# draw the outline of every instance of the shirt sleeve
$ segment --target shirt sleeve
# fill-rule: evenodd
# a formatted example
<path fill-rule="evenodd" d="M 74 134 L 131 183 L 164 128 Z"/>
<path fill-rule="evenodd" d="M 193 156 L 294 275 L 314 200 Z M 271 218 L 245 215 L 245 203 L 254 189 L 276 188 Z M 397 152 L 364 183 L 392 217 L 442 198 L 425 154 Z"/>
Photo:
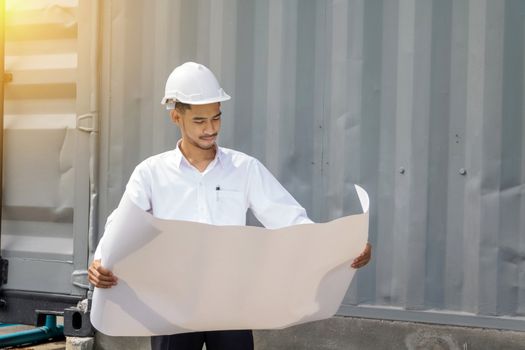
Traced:
<path fill-rule="evenodd" d="M 249 205 L 257 219 L 267 228 L 273 229 L 300 224 L 313 223 L 308 217 L 305 210 L 292 196 L 258 160 L 254 159 L 254 161 L 250 164 L 248 186 L 248 199 Z"/>
<path fill-rule="evenodd" d="M 103 235 L 100 239 L 93 257 L 94 260 L 100 260 L 102 255 L 102 247 L 104 243 L 104 239 L 105 235 Z M 115 210 L 113 210 L 113 211 L 108 217 L 105 225 L 104 232 L 106 232 L 111 223 L 112 220 L 115 214 Z"/>
<path fill-rule="evenodd" d="M 146 160 L 136 167 L 131 176 L 126 186 L 125 193 L 130 200 L 136 205 L 143 210 L 148 212 L 152 212 L 151 184 L 151 176 L 149 167 L 147 165 Z"/>
<path fill-rule="evenodd" d="M 125 190 L 125 194 L 136 205 L 145 211 L 150 212 L 152 208 L 151 203 L 151 185 L 149 169 L 144 161 L 137 166 L 130 177 Z M 108 217 L 104 229 L 104 234 L 99 241 L 94 256 L 94 260 L 102 259 L 101 258 L 105 233 L 110 226 L 116 211 L 115 209 Z"/>

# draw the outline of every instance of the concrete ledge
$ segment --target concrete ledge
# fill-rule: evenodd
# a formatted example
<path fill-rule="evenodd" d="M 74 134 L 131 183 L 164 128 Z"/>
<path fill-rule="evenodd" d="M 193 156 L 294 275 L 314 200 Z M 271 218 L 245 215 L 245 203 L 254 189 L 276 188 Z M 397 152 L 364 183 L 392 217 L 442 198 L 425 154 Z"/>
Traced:
<path fill-rule="evenodd" d="M 93 350 L 94 346 L 94 338 L 90 337 L 66 337 L 66 350 Z"/>
<path fill-rule="evenodd" d="M 525 350 L 525 332 L 466 327 L 437 325 L 411 322 L 378 320 L 347 317 L 335 317 L 330 319 L 297 326 L 281 330 L 254 331 L 255 350 L 375 350 L 379 349 L 436 350 L 504 349 L 509 350 Z M 150 337 L 109 337 L 97 332 L 95 350 L 150 350 Z"/>
<path fill-rule="evenodd" d="M 150 341 L 150 337 L 114 337 L 105 335 L 101 333 L 97 332 L 95 336 L 95 349 L 98 350 L 151 350 Z"/>
<path fill-rule="evenodd" d="M 335 317 L 330 319 L 297 326 L 282 330 L 262 331 L 256 331 L 254 335 L 257 350 L 292 350 L 296 349 L 337 350 L 354 350 L 400 349 L 417 350 L 415 349 L 450 350 L 489 349 L 523 350 L 525 346 L 525 332 L 495 330 L 490 329 L 434 325 L 419 323 L 354 318 L 348 317 Z"/>

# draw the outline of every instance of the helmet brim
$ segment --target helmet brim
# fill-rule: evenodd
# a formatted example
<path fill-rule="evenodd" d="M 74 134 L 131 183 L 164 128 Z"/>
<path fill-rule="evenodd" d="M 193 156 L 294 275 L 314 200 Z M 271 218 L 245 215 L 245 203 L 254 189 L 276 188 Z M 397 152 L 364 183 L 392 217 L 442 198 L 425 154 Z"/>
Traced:
<path fill-rule="evenodd" d="M 219 102 L 229 101 L 232 97 L 225 93 L 224 92 L 222 96 L 209 99 L 201 100 L 193 100 L 177 99 L 173 97 L 165 97 L 161 100 L 161 104 L 163 105 L 167 104 L 169 100 L 171 100 L 175 102 L 179 102 L 192 105 L 201 105 Z"/>

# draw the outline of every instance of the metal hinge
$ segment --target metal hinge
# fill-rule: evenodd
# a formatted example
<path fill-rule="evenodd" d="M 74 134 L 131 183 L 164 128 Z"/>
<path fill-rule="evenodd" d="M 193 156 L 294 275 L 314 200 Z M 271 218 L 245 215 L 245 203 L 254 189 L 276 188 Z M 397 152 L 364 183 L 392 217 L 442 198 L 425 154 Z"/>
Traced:
<path fill-rule="evenodd" d="M 78 130 L 91 133 L 92 132 L 98 132 L 98 114 L 96 113 L 88 113 L 78 116 L 77 117 L 76 126 Z"/>
<path fill-rule="evenodd" d="M 80 288 L 84 289 L 89 290 L 88 274 L 87 270 L 74 270 L 72 274 L 72 284 Z"/>

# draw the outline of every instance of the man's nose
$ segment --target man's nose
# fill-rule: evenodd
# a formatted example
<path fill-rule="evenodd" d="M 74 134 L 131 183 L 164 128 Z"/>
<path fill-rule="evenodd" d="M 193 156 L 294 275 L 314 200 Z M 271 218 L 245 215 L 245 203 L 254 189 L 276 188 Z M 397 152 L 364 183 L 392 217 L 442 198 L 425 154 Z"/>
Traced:
<path fill-rule="evenodd" d="M 215 129 L 214 124 L 210 121 L 206 121 L 205 124 L 204 133 L 207 135 L 211 135 L 215 133 Z"/>

